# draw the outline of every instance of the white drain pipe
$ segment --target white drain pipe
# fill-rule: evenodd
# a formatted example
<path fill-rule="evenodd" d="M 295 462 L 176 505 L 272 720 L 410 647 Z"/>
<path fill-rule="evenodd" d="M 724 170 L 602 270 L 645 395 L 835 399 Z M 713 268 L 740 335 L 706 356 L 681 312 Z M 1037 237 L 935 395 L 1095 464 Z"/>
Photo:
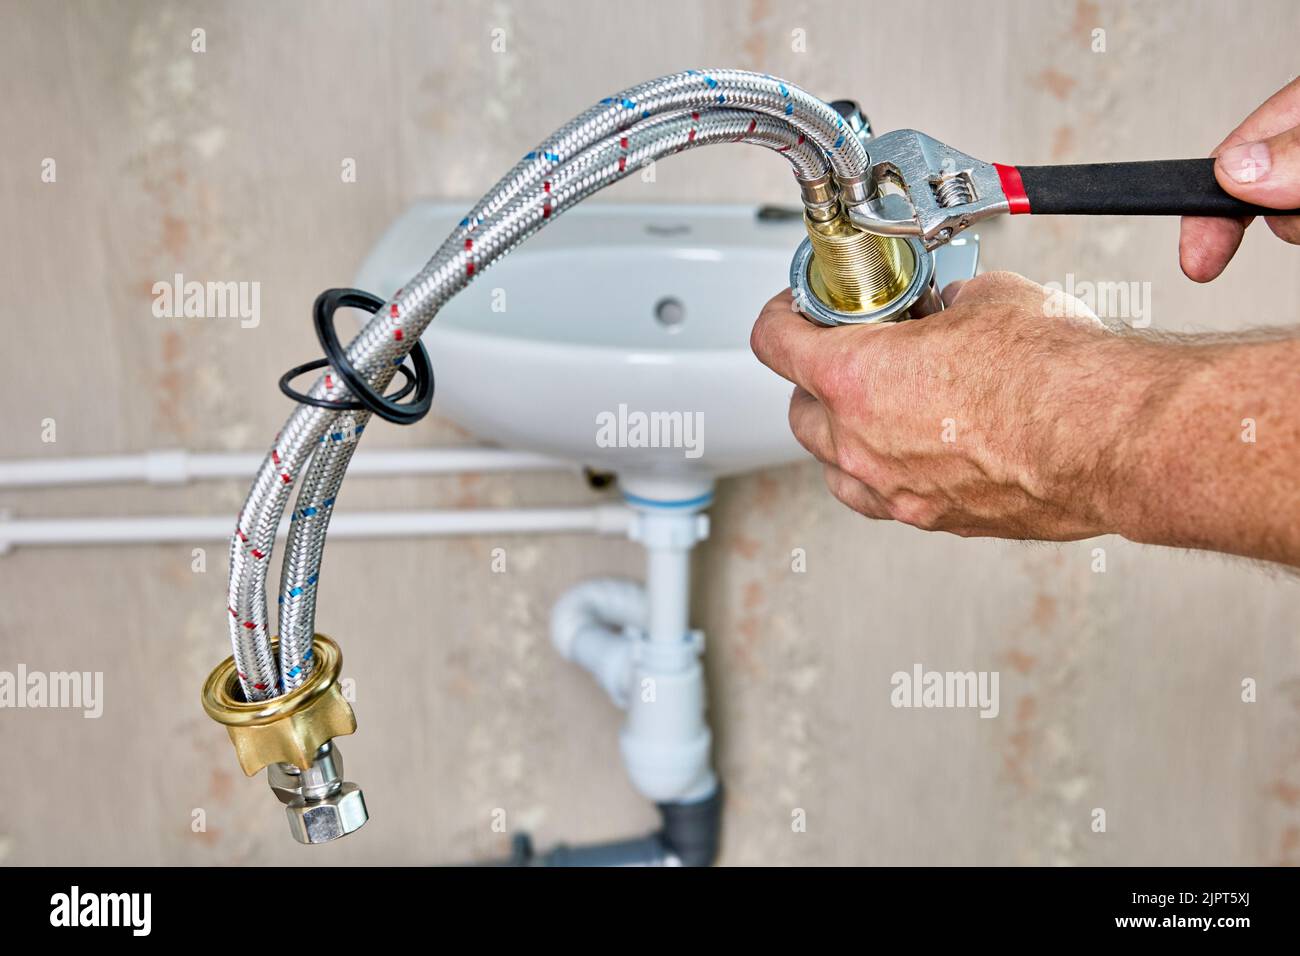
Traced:
<path fill-rule="evenodd" d="M 201 479 L 252 478 L 264 456 L 258 453 L 196 453 L 183 450 L 153 450 L 141 454 L 47 459 L 0 460 L 0 487 L 43 487 L 111 483 L 147 482 L 153 484 L 178 484 Z M 476 446 L 357 452 L 348 470 L 351 475 L 432 475 L 560 470 L 578 470 L 574 463 L 531 452 Z"/>
<path fill-rule="evenodd" d="M 675 505 L 629 496 L 635 513 L 627 533 L 647 550 L 646 586 L 615 579 L 595 579 L 578 584 L 558 599 L 551 617 L 552 639 L 562 655 L 587 669 L 628 716 L 620 733 L 620 748 L 628 774 L 637 790 L 660 806 L 697 803 L 715 797 L 719 786 L 710 761 L 711 733 L 706 719 L 704 671 L 700 660 L 704 636 L 689 627 L 690 557 L 694 545 L 708 536 L 709 522 L 702 510 L 710 500 L 708 494 Z"/>
<path fill-rule="evenodd" d="M 656 803 L 688 803 L 705 799 L 716 793 L 718 783 L 710 762 L 711 733 L 705 714 L 705 684 L 702 664 L 703 634 L 689 628 L 690 558 L 694 545 L 708 537 L 709 517 L 699 510 L 638 507 L 631 536 L 647 549 L 646 598 L 650 616 L 644 638 L 637 643 L 626 722 L 620 734 L 620 748 L 629 777 L 638 789 Z"/>
<path fill-rule="evenodd" d="M 645 588 L 637 582 L 614 578 L 595 578 L 574 586 L 557 600 L 551 613 L 550 626 L 552 641 L 563 658 L 579 664 L 590 672 L 619 708 L 625 709 L 628 705 L 634 649 L 638 633 L 644 631 L 648 616 Z"/>

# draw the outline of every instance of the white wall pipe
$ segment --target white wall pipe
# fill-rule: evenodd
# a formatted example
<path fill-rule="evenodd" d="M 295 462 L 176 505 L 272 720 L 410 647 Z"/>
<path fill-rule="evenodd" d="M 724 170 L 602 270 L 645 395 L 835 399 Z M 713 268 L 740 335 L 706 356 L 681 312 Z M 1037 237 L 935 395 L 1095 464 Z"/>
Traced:
<path fill-rule="evenodd" d="M 228 478 L 252 479 L 263 457 L 260 453 L 197 453 L 177 449 L 149 451 L 141 454 L 0 461 L 0 487 L 37 487 L 136 482 L 179 484 L 194 480 Z M 424 475 L 557 470 L 576 470 L 576 464 L 533 452 L 476 446 L 357 452 L 349 468 L 349 475 Z"/>
<path fill-rule="evenodd" d="M 625 534 L 632 518 L 631 510 L 619 503 L 580 507 L 523 509 L 466 509 L 369 512 L 342 511 L 331 517 L 330 538 L 420 537 L 425 536 L 546 533 Z M 183 543 L 226 540 L 234 528 L 229 517 L 187 516 L 148 516 L 120 518 L 11 519 L 0 512 L 0 554 L 17 545 L 81 545 L 147 543 Z M 288 520 L 283 521 L 279 530 L 281 537 L 288 533 Z"/>

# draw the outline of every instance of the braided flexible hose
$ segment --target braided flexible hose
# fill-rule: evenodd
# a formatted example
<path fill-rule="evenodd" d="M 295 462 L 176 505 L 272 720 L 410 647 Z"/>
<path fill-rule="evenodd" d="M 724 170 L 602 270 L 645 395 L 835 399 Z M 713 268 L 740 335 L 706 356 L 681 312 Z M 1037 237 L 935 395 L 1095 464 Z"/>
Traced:
<path fill-rule="evenodd" d="M 382 390 L 441 304 L 473 278 L 475 272 L 506 253 L 549 218 L 553 210 L 584 197 L 605 184 L 600 175 L 586 171 L 567 184 L 562 198 L 553 186 L 548 200 L 510 204 L 512 198 L 544 181 L 569 158 L 581 155 L 591 144 L 667 111 L 700 110 L 710 106 L 751 110 L 782 119 L 824 152 L 837 176 L 848 178 L 863 175 L 866 153 L 833 109 L 805 92 L 773 78 L 736 70 L 679 73 L 635 87 L 597 105 L 566 125 L 514 168 L 471 212 L 416 277 L 378 312 L 346 349 L 350 363 L 376 388 Z M 339 413 L 303 404 L 290 416 L 254 480 L 231 539 L 229 606 L 231 639 L 245 698 L 255 701 L 278 695 L 282 687 L 269 640 L 265 594 L 266 570 L 274 547 L 276 530 L 293 482 Z M 348 390 L 327 374 L 310 389 L 313 398 L 346 399 Z M 309 560 L 290 558 L 291 568 L 319 567 L 319 547 L 303 545 Z M 318 480 L 322 488 L 341 478 L 341 470 L 326 463 Z M 299 628 L 293 667 L 310 661 Z M 602 166 L 603 175 L 616 178 L 645 160 L 629 158 L 614 173 Z M 311 600 L 290 607 L 299 619 Z M 355 424 L 364 425 L 365 415 L 357 415 Z M 345 466 L 350 450 L 338 459 Z"/>
<path fill-rule="evenodd" d="M 809 180 L 825 174 L 824 158 L 785 123 L 739 110 L 708 110 L 700 113 L 670 116 L 611 137 L 554 172 L 548 186 L 517 197 L 506 208 L 511 211 L 550 203 L 551 213 L 534 227 L 539 228 L 588 195 L 634 172 L 646 162 L 687 149 L 723 143 L 750 142 L 776 151 L 789 158 L 796 176 Z M 334 423 L 321 439 L 322 446 L 312 458 L 291 516 L 290 534 L 281 575 L 279 605 L 280 671 L 286 692 L 300 685 L 312 670 L 311 642 L 315 631 L 315 596 L 323 553 L 325 531 L 361 428 Z M 565 188 L 583 173 L 594 170 L 598 176 L 581 194 L 571 195 Z M 484 261 L 479 273 L 493 264 Z M 516 237 L 522 242 L 533 231 Z M 353 420 L 350 413 L 339 418 Z"/>
<path fill-rule="evenodd" d="M 311 674 L 313 667 L 312 639 L 314 635 L 316 593 L 326 533 L 339 487 L 368 417 L 368 413 L 344 412 L 334 419 L 321 439 L 321 446 L 313 455 L 290 519 L 290 537 L 281 571 L 279 604 L 280 638 L 280 674 L 285 692 L 300 686 Z"/>
<path fill-rule="evenodd" d="M 491 216 L 519 192 L 542 181 L 558 165 L 604 137 L 627 129 L 637 122 L 665 112 L 694 111 L 719 107 L 748 110 L 785 119 L 827 153 L 832 170 L 839 177 L 849 179 L 862 175 L 868 162 L 864 147 L 846 127 L 843 118 L 832 107 L 803 90 L 769 75 L 731 69 L 689 70 L 651 80 L 604 99 L 563 126 L 519 162 L 472 208 L 460 225 L 467 231 Z"/>

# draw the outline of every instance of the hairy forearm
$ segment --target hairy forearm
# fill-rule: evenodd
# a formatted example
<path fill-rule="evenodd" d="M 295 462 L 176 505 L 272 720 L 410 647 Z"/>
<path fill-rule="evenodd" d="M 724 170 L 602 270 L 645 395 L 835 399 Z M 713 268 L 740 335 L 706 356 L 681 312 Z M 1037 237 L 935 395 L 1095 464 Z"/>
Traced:
<path fill-rule="evenodd" d="M 1300 329 L 1262 336 L 1157 338 L 1138 333 L 1116 334 L 1086 320 L 1049 315 L 1044 307 L 1048 290 L 1012 273 L 986 273 L 962 286 L 943 313 L 889 327 L 820 329 L 795 312 L 788 292 L 771 300 L 751 336 L 756 353 L 770 367 L 800 386 L 791 398 L 790 422 L 797 439 L 821 462 L 828 487 L 839 500 L 864 515 L 962 535 L 1065 541 L 1116 533 L 1142 543 L 1207 549 L 1300 566 Z"/>
<path fill-rule="evenodd" d="M 1124 342 L 1139 386 L 1123 433 L 1114 444 L 1107 491 L 1107 508 L 1114 530 L 1137 542 L 1207 549 L 1300 566 L 1300 334 L 1260 341 Z"/>

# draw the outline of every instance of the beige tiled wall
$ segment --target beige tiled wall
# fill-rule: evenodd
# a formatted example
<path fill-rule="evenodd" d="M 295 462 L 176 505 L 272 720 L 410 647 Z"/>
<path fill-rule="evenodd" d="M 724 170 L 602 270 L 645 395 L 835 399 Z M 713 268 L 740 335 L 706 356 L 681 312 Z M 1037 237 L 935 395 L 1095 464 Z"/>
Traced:
<path fill-rule="evenodd" d="M 823 95 L 860 98 L 879 129 L 914 125 L 981 157 L 1029 163 L 1198 156 L 1294 72 L 1300 8 L 1291 2 L 870 4 L 805 2 L 505 3 L 5 3 L 0 34 L 0 271 L 7 288 L 0 332 L 0 458 L 86 455 L 178 446 L 207 450 L 263 448 L 287 410 L 274 382 L 285 366 L 313 355 L 306 310 L 319 289 L 345 283 L 383 227 L 416 196 L 473 197 L 553 127 L 609 91 L 686 66 L 739 66 L 780 74 Z M 715 535 L 696 559 L 694 618 L 707 633 L 718 767 L 728 786 L 726 863 L 1300 863 L 1300 591 L 1292 578 L 1238 561 L 1134 547 L 1118 540 L 1051 546 L 962 540 L 858 520 L 828 497 L 812 464 L 725 481 L 714 514 Z M 512 573 L 488 574 L 491 539 L 335 543 L 326 562 L 321 627 L 344 638 L 362 732 L 345 744 L 350 776 L 364 784 L 374 818 L 361 836 L 311 852 L 293 845 L 262 782 L 242 779 L 223 734 L 198 709 L 198 686 L 225 647 L 224 548 L 210 547 L 207 573 L 193 573 L 189 546 L 20 550 L 0 558 L 0 668 L 103 670 L 106 700 L 101 720 L 65 711 L 0 710 L 0 861 L 19 863 L 230 863 L 447 862 L 504 854 L 508 837 L 490 829 L 494 807 L 544 845 L 633 834 L 655 819 L 623 777 L 616 749 L 617 714 L 587 677 L 555 658 L 544 631 L 550 602 L 566 586 L 593 573 L 640 571 L 635 545 L 575 538 L 512 540 Z M 1300 314 L 1300 255 L 1256 227 L 1225 277 L 1207 288 L 1184 281 L 1176 267 L 1176 222 L 1023 220 L 985 229 L 986 265 L 1064 282 L 1066 276 L 1151 282 L 1154 326 L 1171 330 L 1295 322 Z M 627 181 L 601 201 L 791 201 L 782 164 L 718 149 L 664 163 L 654 184 Z M 565 476 L 348 481 L 343 508 L 569 503 L 594 496 Z M 0 494 L 0 506 L 22 516 L 236 512 L 245 488 L 220 481 L 178 489 L 98 488 Z M 176 272 L 260 281 L 263 321 L 258 328 L 154 319 L 150 286 Z M 1001 672 L 1001 715 L 894 709 L 888 703 L 889 675 L 913 665 Z M 432 421 L 408 430 L 376 427 L 376 447 L 466 440 L 449 423 Z M 341 157 L 357 159 L 358 183 L 340 185 Z M 39 181 L 44 157 L 57 159 L 57 184 Z M 789 572 L 794 547 L 806 549 L 807 573 Z M 1258 703 L 1240 702 L 1245 677 L 1258 681 Z M 1091 832 L 1092 808 L 1107 810 L 1107 833 Z M 192 29 L 206 30 L 207 53 L 190 52 Z M 41 442 L 43 419 L 57 420 L 57 444 Z M 807 811 L 807 833 L 791 832 L 793 809 Z M 1095 546 L 1108 552 L 1104 575 L 1090 569 Z M 207 832 L 192 832 L 193 809 L 206 811 Z M 490 52 L 499 27 L 508 51 Z"/>

